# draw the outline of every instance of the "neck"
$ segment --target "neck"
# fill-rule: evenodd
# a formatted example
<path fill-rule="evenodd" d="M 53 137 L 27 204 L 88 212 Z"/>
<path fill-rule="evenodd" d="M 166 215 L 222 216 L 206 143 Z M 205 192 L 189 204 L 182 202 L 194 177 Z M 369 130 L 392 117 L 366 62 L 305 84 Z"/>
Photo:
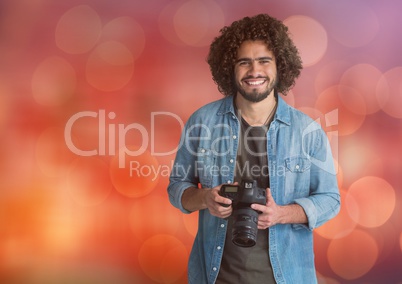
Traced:
<path fill-rule="evenodd" d="M 273 91 L 267 98 L 257 103 L 251 102 L 243 98 L 240 94 L 236 95 L 235 100 L 236 106 L 238 110 L 239 115 L 251 126 L 262 126 L 268 122 L 273 116 L 274 109 L 276 106 L 276 98 Z"/>

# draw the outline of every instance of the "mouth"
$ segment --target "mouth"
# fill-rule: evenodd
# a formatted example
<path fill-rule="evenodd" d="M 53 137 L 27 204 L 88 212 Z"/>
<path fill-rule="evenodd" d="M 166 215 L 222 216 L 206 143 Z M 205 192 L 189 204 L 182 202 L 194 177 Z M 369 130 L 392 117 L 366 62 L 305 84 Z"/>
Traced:
<path fill-rule="evenodd" d="M 263 78 L 253 79 L 246 79 L 248 78 L 241 80 L 247 85 L 253 87 L 257 87 L 261 86 L 265 84 L 266 81 L 267 83 L 267 79 Z"/>

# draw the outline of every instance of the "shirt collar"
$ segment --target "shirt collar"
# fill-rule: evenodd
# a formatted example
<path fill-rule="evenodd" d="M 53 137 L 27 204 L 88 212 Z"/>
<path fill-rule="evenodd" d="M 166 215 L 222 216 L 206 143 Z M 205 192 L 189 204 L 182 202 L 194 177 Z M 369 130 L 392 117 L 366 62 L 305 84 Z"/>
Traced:
<path fill-rule="evenodd" d="M 222 103 L 217 114 L 220 115 L 224 115 L 228 113 L 235 115 L 235 112 L 233 104 L 234 96 L 228 96 L 222 100 Z"/>
<path fill-rule="evenodd" d="M 291 124 L 290 119 L 290 106 L 284 101 L 280 95 L 278 95 L 278 104 L 274 119 L 279 121 L 285 124 L 289 125 Z M 224 98 L 217 114 L 218 115 L 224 115 L 228 113 L 235 115 L 234 104 L 233 105 L 234 96 L 231 96 Z"/>
<path fill-rule="evenodd" d="M 274 120 L 275 119 L 285 124 L 289 125 L 291 124 L 290 115 L 290 109 L 291 107 L 285 102 L 281 96 L 278 96 L 278 104 Z"/>

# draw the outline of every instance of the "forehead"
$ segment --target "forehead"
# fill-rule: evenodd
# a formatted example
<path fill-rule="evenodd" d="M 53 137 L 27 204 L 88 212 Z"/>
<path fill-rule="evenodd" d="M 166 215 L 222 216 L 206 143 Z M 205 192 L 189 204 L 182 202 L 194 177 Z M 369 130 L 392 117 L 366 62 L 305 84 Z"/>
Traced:
<path fill-rule="evenodd" d="M 257 40 L 253 41 L 251 40 L 247 40 L 242 43 L 238 49 L 237 54 L 237 58 L 253 58 L 266 56 L 273 57 L 273 52 L 270 50 L 265 42 L 261 40 Z"/>

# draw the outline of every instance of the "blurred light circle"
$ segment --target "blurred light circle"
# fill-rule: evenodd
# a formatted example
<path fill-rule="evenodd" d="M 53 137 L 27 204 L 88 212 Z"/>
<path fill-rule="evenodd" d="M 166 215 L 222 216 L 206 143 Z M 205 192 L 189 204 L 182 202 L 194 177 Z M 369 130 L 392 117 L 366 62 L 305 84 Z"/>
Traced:
<path fill-rule="evenodd" d="M 145 45 L 145 34 L 143 29 L 138 22 L 136 22 L 133 18 L 124 16 L 125 17 L 119 17 L 112 20 L 104 26 L 102 33 L 102 41 L 107 42 L 113 41 L 118 42 L 124 44 L 128 49 L 131 53 L 133 58 L 136 59 L 140 56 L 144 49 Z"/>
<path fill-rule="evenodd" d="M 4 124 L 9 113 L 10 107 L 10 95 L 9 97 L 10 92 L 6 86 L 5 83 L 0 81 L 0 129 Z"/>
<path fill-rule="evenodd" d="M 151 236 L 158 234 L 174 235 L 179 227 L 180 211 L 173 207 L 166 199 L 159 196 L 149 196 L 138 200 L 133 205 L 130 212 L 130 227 L 134 235 L 142 242 L 149 238 Z"/>
<path fill-rule="evenodd" d="M 351 87 L 360 93 L 366 104 L 366 109 L 365 111 L 368 115 L 377 112 L 381 107 L 377 99 L 376 88 L 382 74 L 377 68 L 372 65 L 368 64 L 358 64 L 345 71 L 340 81 L 340 84 Z M 359 111 L 359 107 L 355 110 Z"/>
<path fill-rule="evenodd" d="M 340 136 L 349 135 L 353 133 L 361 127 L 365 119 L 366 105 L 361 95 L 352 88 L 341 85 L 336 85 L 327 89 L 320 94 L 316 102 L 315 107 L 325 115 L 332 112 L 337 111 L 339 115 L 338 132 Z"/>
<path fill-rule="evenodd" d="M 383 168 L 381 154 L 376 149 L 379 147 L 373 143 L 373 139 L 368 139 L 364 131 L 358 131 L 360 132 L 346 138 L 341 141 L 341 149 L 339 152 L 339 160 L 343 161 L 342 166 L 344 179 L 349 184 L 350 184 L 363 176 L 377 174 L 383 172 Z"/>
<path fill-rule="evenodd" d="M 208 46 L 224 24 L 224 13 L 218 4 L 214 1 L 208 0 L 204 1 L 196 0 L 191 0 L 186 2 L 178 1 L 172 2 L 168 5 L 165 8 L 160 15 L 159 20 L 159 28 L 163 36 L 172 43 L 180 45 L 186 45 L 199 47 L 202 46 Z"/>
<path fill-rule="evenodd" d="M 56 27 L 55 36 L 56 45 L 62 50 L 67 53 L 74 54 L 79 54 L 87 52 L 94 47 L 100 36 L 102 27 L 101 20 L 98 14 L 88 5 L 80 5 L 68 10 L 60 19 Z"/>
<path fill-rule="evenodd" d="M 311 118 L 316 121 L 322 126 L 324 126 L 323 124 L 325 123 L 324 116 L 322 112 L 317 109 L 312 107 L 302 106 L 300 107 L 297 108 L 297 109 L 307 115 Z"/>
<path fill-rule="evenodd" d="M 316 93 L 321 93 L 330 87 L 339 84 L 339 82 L 346 69 L 350 68 L 350 63 L 345 61 L 332 61 L 319 69 L 317 74 L 315 78 L 315 89 Z"/>
<path fill-rule="evenodd" d="M 392 117 L 398 118 L 402 118 L 402 107 L 401 109 L 402 101 L 402 67 L 396 67 L 384 73 L 378 83 L 376 90 L 378 100 L 382 106 L 382 110 Z"/>
<path fill-rule="evenodd" d="M 42 132 L 38 138 L 36 145 L 36 160 L 39 167 L 44 174 L 51 177 L 57 177 L 65 175 L 70 164 L 74 157 L 71 151 L 67 147 L 64 138 L 64 129 L 55 127 L 50 127 Z"/>
<path fill-rule="evenodd" d="M 187 231 L 191 236 L 195 237 L 197 233 L 198 229 L 198 212 L 194 212 L 191 214 L 183 214 L 182 216 L 184 223 L 184 225 Z"/>
<path fill-rule="evenodd" d="M 326 25 L 329 32 L 333 38 L 343 45 L 349 47 L 358 47 L 363 46 L 371 42 L 377 34 L 379 30 L 379 21 L 376 14 L 368 5 L 366 1 L 348 1 L 342 2 L 338 1 L 333 3 L 328 2 L 327 9 L 331 12 L 326 15 Z"/>
<path fill-rule="evenodd" d="M 140 147 L 133 145 L 129 145 L 119 150 L 119 154 L 115 155 L 111 160 L 110 171 L 111 180 L 116 190 L 123 195 L 127 197 L 134 198 L 142 197 L 149 194 L 154 189 L 158 182 L 161 175 L 163 175 L 162 171 L 167 171 L 168 169 L 159 164 L 156 158 L 148 151 Z M 122 165 L 122 159 L 124 160 Z"/>
<path fill-rule="evenodd" d="M 296 15 L 298 16 L 292 16 L 284 20 L 284 24 L 288 27 L 292 38 L 294 42 L 300 53 L 303 63 L 304 67 L 310 66 L 316 64 L 324 55 L 327 49 L 328 40 L 326 31 L 322 25 L 318 22 L 312 18 L 305 16 Z"/>
<path fill-rule="evenodd" d="M 189 45 L 194 46 L 204 45 L 208 42 L 202 42 L 203 39 L 210 36 L 211 34 L 215 34 L 218 30 L 214 29 L 216 27 L 222 27 L 224 18 L 223 13 L 219 6 L 214 1 L 203 1 L 193 0 L 184 3 L 177 11 L 173 18 L 173 22 L 176 33 L 183 42 Z"/>
<path fill-rule="evenodd" d="M 402 233 L 401 231 L 400 238 L 400 248 L 402 252 Z"/>
<path fill-rule="evenodd" d="M 61 57 L 51 56 L 41 62 L 35 70 L 33 74 L 31 85 L 32 87 L 32 93 L 35 100 L 38 103 L 45 106 L 57 106 L 61 105 L 69 99 L 73 94 L 75 92 L 77 80 L 75 71 L 71 64 Z"/>
<path fill-rule="evenodd" d="M 105 201 L 112 189 L 112 185 L 108 173 L 108 168 L 107 164 L 97 157 L 78 157 L 71 163 L 70 168 L 66 177 L 67 181 L 66 184 L 72 198 L 77 204 L 84 206 L 93 206 L 98 205 Z"/>
<path fill-rule="evenodd" d="M 160 76 L 160 83 L 158 86 L 158 91 L 160 95 L 158 98 L 160 104 L 161 104 L 167 109 L 174 109 L 179 121 L 184 118 L 188 117 L 196 110 L 197 106 L 202 105 L 221 97 L 216 86 L 211 79 L 211 75 L 204 58 L 194 57 L 194 60 L 189 60 L 189 57 L 178 54 L 171 59 L 164 70 L 163 76 Z M 175 94 L 174 99 L 172 99 L 171 94 Z M 187 106 L 183 107 L 178 108 L 178 106 Z M 193 78 L 197 78 L 197 80 L 193 80 Z M 187 94 L 193 94 L 190 96 Z"/>
<path fill-rule="evenodd" d="M 320 227 L 315 230 L 317 234 L 327 239 L 336 239 L 344 237 L 349 234 L 354 230 L 356 226 L 356 222 L 350 217 L 347 209 L 343 205 L 345 201 L 347 193 L 345 190 L 340 190 L 341 198 L 341 207 L 340 211 L 337 216 L 330 220 L 326 223 Z M 355 200 L 349 199 L 349 206 L 357 207 Z"/>
<path fill-rule="evenodd" d="M 326 277 L 325 277 L 318 272 L 317 273 L 317 279 L 319 284 L 341 284 L 340 282 L 332 278 Z"/>
<path fill-rule="evenodd" d="M 380 252 L 381 252 L 378 258 L 377 263 L 379 263 L 383 261 L 387 261 L 395 252 L 395 247 L 398 243 L 399 231 L 396 223 L 392 222 L 386 222 L 385 224 L 379 227 L 374 228 L 370 228 L 370 235 L 375 239 L 378 246 Z M 399 216 L 395 212 L 394 215 Z"/>
<path fill-rule="evenodd" d="M 395 191 L 391 185 L 388 182 L 381 178 L 373 176 L 366 176 L 354 182 L 350 187 L 345 202 L 345 204 L 348 208 L 349 213 L 353 220 L 362 226 L 370 228 L 382 226 L 388 220 L 394 211 L 396 202 L 396 196 Z M 351 210 L 350 205 L 356 202 L 358 204 L 358 214 L 356 210 Z"/>
<path fill-rule="evenodd" d="M 367 114 L 367 109 L 365 101 L 363 97 L 364 93 L 363 95 L 354 88 L 347 86 L 342 85 L 338 85 L 338 97 L 344 108 L 350 112 L 355 114 L 362 115 L 364 118 Z"/>
<path fill-rule="evenodd" d="M 71 213 L 66 207 L 71 205 L 64 206 L 66 203 L 62 200 L 53 200 L 53 206 L 52 211 L 47 214 L 49 216 L 44 224 L 39 229 L 43 236 L 44 246 L 41 250 L 54 254 L 62 254 L 76 252 L 81 249 L 80 245 L 82 236 L 82 231 L 78 229 L 75 225 L 76 224 L 74 218 Z"/>
<path fill-rule="evenodd" d="M 345 279 L 350 280 L 356 279 L 364 275 L 369 272 L 376 262 L 379 254 L 378 246 L 373 237 L 364 231 L 357 229 L 343 238 L 332 240 L 329 245 L 327 253 L 328 261 L 331 268 L 337 275 Z"/>
<path fill-rule="evenodd" d="M 114 91 L 119 90 L 126 86 L 131 79 L 134 71 L 134 59 L 132 54 L 128 48 L 120 42 L 114 41 L 110 41 L 99 44 L 96 48 L 89 56 L 86 67 L 86 75 L 88 83 L 98 90 L 105 91 Z"/>
<path fill-rule="evenodd" d="M 174 283 L 182 277 L 186 270 L 187 266 L 188 252 L 183 243 L 173 236 L 160 234 L 152 237 L 143 242 L 138 255 L 139 264 L 144 273 L 151 279 L 157 283 Z"/>

